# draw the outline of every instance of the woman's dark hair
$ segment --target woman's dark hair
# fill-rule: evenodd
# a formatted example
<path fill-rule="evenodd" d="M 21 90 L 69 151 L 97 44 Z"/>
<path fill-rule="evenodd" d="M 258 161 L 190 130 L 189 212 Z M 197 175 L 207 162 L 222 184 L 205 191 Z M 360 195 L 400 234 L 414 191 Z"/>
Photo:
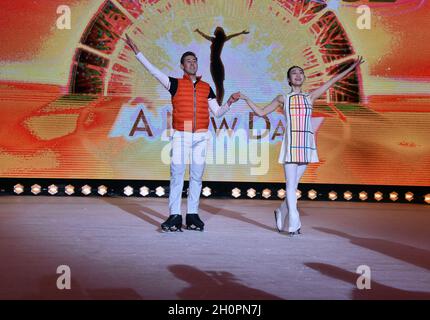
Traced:
<path fill-rule="evenodd" d="M 195 57 L 195 58 L 197 61 L 197 57 L 195 53 L 190 51 L 186 51 L 188 52 L 183 53 L 183 56 L 182 54 L 180 61 L 182 65 L 184 62 L 185 57 L 187 56 L 191 56 Z"/>
<path fill-rule="evenodd" d="M 290 77 L 290 75 L 291 71 L 295 68 L 299 68 L 304 74 L 304 72 L 303 68 L 302 68 L 298 66 L 293 66 L 289 68 L 287 72 L 287 77 L 289 85 L 291 86 Z"/>
<path fill-rule="evenodd" d="M 223 28 L 218 26 L 215 30 L 214 33 L 215 37 L 220 38 L 224 38 L 225 40 L 226 36 L 225 32 Z"/>

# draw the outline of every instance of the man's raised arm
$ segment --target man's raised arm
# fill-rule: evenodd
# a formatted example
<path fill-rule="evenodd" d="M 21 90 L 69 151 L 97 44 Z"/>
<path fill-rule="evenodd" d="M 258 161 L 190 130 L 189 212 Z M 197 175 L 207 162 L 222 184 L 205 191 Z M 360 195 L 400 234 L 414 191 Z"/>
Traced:
<path fill-rule="evenodd" d="M 154 76 L 168 91 L 170 87 L 170 81 L 168 76 L 163 73 L 157 68 L 148 61 L 148 60 L 138 48 L 136 44 L 131 40 L 127 34 L 126 35 L 126 39 L 125 41 L 130 48 L 132 49 L 135 54 L 138 61 L 142 63 L 142 65 L 152 74 L 150 75 Z"/>

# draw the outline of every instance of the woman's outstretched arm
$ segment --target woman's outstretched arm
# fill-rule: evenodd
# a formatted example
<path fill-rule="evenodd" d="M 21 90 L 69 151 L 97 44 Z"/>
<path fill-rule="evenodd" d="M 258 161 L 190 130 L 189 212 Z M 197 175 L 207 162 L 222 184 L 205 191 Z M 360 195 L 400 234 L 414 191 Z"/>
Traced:
<path fill-rule="evenodd" d="M 201 36 L 210 41 L 211 41 L 215 38 L 208 36 L 210 35 L 207 35 L 199 30 L 200 29 L 198 29 L 193 30 L 201 35 Z"/>
<path fill-rule="evenodd" d="M 365 61 L 363 59 L 360 55 L 357 59 L 349 68 L 335 76 L 318 88 L 309 94 L 309 98 L 311 99 L 312 103 L 323 94 L 337 82 L 345 77 L 359 65 Z"/>
<path fill-rule="evenodd" d="M 255 103 L 246 96 L 244 94 L 240 94 L 239 98 L 245 100 L 249 107 L 259 116 L 264 116 L 276 110 L 276 109 L 284 104 L 284 99 L 282 95 L 279 95 L 273 99 L 271 103 L 262 108 L 259 107 L 255 105 Z"/>
<path fill-rule="evenodd" d="M 227 36 L 225 41 L 227 41 L 234 37 L 244 34 L 249 34 L 249 31 L 245 30 L 242 30 L 244 31 L 238 33 L 232 34 L 228 36 Z"/>

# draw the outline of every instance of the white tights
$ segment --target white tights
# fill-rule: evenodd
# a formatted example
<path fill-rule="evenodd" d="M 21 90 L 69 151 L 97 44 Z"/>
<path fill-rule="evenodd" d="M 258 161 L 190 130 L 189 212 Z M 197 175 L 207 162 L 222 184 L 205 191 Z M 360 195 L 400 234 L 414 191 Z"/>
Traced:
<path fill-rule="evenodd" d="M 300 180 L 306 169 L 307 164 L 285 163 L 284 166 L 286 182 L 286 199 L 282 203 L 279 209 L 280 210 L 285 213 L 288 209 L 288 232 L 294 232 L 301 228 L 301 224 L 300 219 L 299 212 L 297 208 L 297 200 L 296 191 Z"/>

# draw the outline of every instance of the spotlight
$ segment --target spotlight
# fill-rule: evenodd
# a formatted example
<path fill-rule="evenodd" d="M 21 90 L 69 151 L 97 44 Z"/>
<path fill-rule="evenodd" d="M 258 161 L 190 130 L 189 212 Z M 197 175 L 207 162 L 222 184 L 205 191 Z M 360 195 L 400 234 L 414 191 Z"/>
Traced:
<path fill-rule="evenodd" d="M 58 187 L 55 185 L 53 184 L 49 186 L 48 189 L 48 193 L 52 195 L 54 195 L 58 193 Z"/>
<path fill-rule="evenodd" d="M 351 200 L 353 196 L 353 195 L 350 191 L 346 191 L 345 193 L 344 191 L 344 199 L 347 200 Z"/>
<path fill-rule="evenodd" d="M 313 190 L 309 190 L 308 193 L 308 199 L 309 197 L 312 201 L 313 200 L 317 197 L 317 193 L 316 191 L 312 189 Z"/>
<path fill-rule="evenodd" d="M 278 198 L 283 199 L 285 198 L 286 193 L 284 189 L 279 189 L 277 192 L 277 194 Z"/>
<path fill-rule="evenodd" d="M 74 192 L 75 187 L 72 185 L 67 185 L 65 188 L 65 193 L 68 195 L 72 195 L 75 191 Z"/>
<path fill-rule="evenodd" d="M 165 189 L 162 187 L 160 186 L 156 188 L 156 195 L 160 197 L 164 195 L 165 195 Z"/>
<path fill-rule="evenodd" d="M 133 194 L 134 190 L 131 186 L 128 186 L 124 187 L 123 191 L 126 196 L 131 196 Z"/>
<path fill-rule="evenodd" d="M 35 184 L 31 186 L 31 193 L 33 193 L 35 195 L 39 194 L 42 190 L 41 191 L 41 186 L 37 184 Z"/>
<path fill-rule="evenodd" d="M 140 189 L 140 194 L 145 197 L 146 196 L 148 195 L 150 191 L 148 187 L 144 186 L 143 185 Z"/>
<path fill-rule="evenodd" d="M 237 188 L 234 188 L 232 191 L 232 196 L 236 198 L 240 197 L 241 193 L 241 190 Z"/>
<path fill-rule="evenodd" d="M 82 194 L 87 195 L 91 194 L 91 186 L 87 185 L 85 185 L 81 187 L 81 190 Z"/>
<path fill-rule="evenodd" d="M 207 187 L 203 188 L 202 194 L 206 197 L 209 197 L 211 194 L 211 188 Z"/>
<path fill-rule="evenodd" d="M 250 198 L 254 198 L 256 195 L 256 190 L 252 188 L 251 188 L 247 190 L 247 196 Z M 240 192 L 239 190 L 239 194 L 240 196 Z"/>
<path fill-rule="evenodd" d="M 364 191 L 363 191 L 359 193 L 359 199 L 363 201 L 364 201 L 368 199 L 368 194 Z"/>
<path fill-rule="evenodd" d="M 377 191 L 374 195 L 374 199 L 378 201 L 381 201 L 383 198 L 383 193 L 382 193 L 379 191 Z"/>
<path fill-rule="evenodd" d="M 412 201 L 414 198 L 414 194 L 411 192 L 407 192 L 405 195 L 405 199 L 408 201 Z"/>
<path fill-rule="evenodd" d="M 337 198 L 337 193 L 334 191 L 330 191 L 332 192 L 329 192 L 328 196 L 330 200 L 336 200 Z"/>
<path fill-rule="evenodd" d="M 298 188 L 296 191 L 296 195 L 297 199 L 301 198 L 302 197 L 302 193 Z"/>
<path fill-rule="evenodd" d="M 424 197 L 424 201 L 428 204 L 430 204 L 430 194 L 426 194 Z"/>
<path fill-rule="evenodd" d="M 389 195 L 391 200 L 393 201 L 397 201 L 398 199 L 398 193 L 394 192 L 391 192 Z"/>
<path fill-rule="evenodd" d="M 266 188 L 266 190 L 265 188 L 262 192 L 262 197 L 266 198 L 264 199 L 269 199 L 267 198 L 271 197 L 271 190 Z"/>
<path fill-rule="evenodd" d="M 14 191 L 16 194 L 20 194 L 24 192 L 24 186 L 20 184 L 18 184 L 14 186 Z"/>
<path fill-rule="evenodd" d="M 99 195 L 104 196 L 107 192 L 107 187 L 105 185 L 101 185 L 98 187 L 98 191 L 97 191 Z"/>

